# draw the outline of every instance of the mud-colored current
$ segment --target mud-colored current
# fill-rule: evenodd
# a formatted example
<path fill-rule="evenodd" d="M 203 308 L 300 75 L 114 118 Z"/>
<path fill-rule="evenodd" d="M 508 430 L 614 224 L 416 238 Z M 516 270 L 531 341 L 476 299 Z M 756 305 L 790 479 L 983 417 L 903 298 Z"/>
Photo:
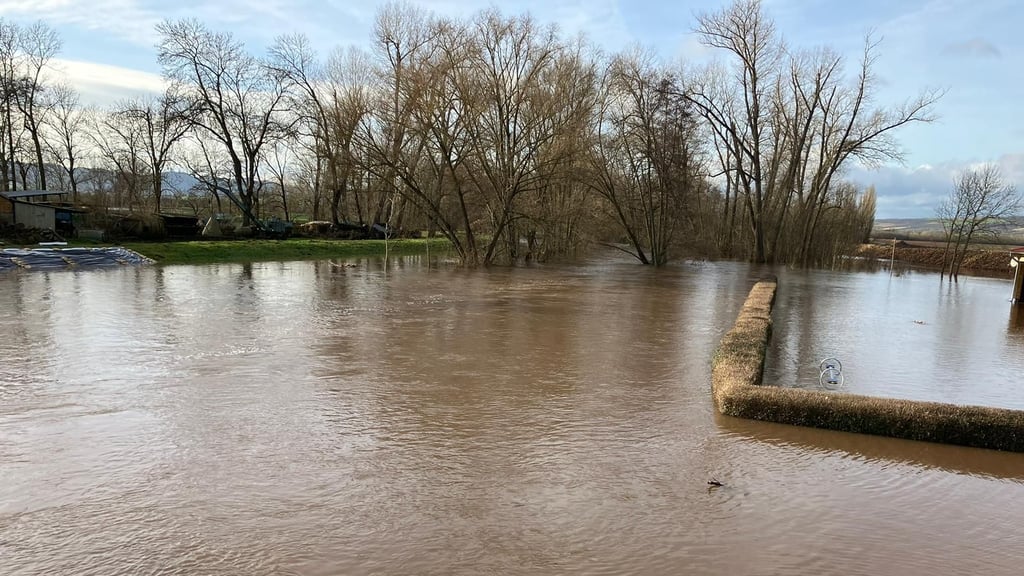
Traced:
<path fill-rule="evenodd" d="M 854 435 L 732 419 L 715 415 L 710 398 L 710 358 L 760 271 L 741 264 L 683 264 L 658 271 L 611 259 L 575 266 L 465 271 L 407 257 L 385 272 L 379 261 L 274 263 L 0 275 L 0 573 L 9 575 L 230 574 L 964 574 L 1017 575 L 1024 564 L 1024 455 Z M 951 289 L 929 274 L 781 272 L 775 334 L 766 379 L 785 385 L 814 385 L 818 356 L 841 356 L 850 391 L 1024 408 L 1024 329 L 1011 316 L 1008 281 L 967 278 Z"/>

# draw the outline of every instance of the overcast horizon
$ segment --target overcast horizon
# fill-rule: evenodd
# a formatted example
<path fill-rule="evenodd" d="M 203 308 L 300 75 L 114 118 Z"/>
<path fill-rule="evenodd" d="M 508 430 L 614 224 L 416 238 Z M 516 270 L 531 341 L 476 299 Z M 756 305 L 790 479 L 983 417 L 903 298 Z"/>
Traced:
<path fill-rule="evenodd" d="M 936 204 L 948 194 L 955 172 L 986 161 L 999 164 L 1007 181 L 1024 190 L 1024 125 L 1016 108 L 1024 89 L 1024 79 L 1010 66 L 1024 55 L 1024 44 L 1013 24 L 1024 20 L 1024 6 L 1008 0 L 913 0 L 897 3 L 867 0 L 855 6 L 828 0 L 764 0 L 764 7 L 789 45 L 801 49 L 827 45 L 845 55 L 851 68 L 856 64 L 866 32 L 873 31 L 882 41 L 875 69 L 878 83 L 877 105 L 895 106 L 925 90 L 938 88 L 947 91 L 935 108 L 937 122 L 904 127 L 895 135 L 905 153 L 905 163 L 869 168 L 851 164 L 844 176 L 861 186 L 874 185 L 878 195 L 877 218 L 932 218 Z M 22 24 L 41 20 L 56 30 L 64 44 L 54 66 L 82 93 L 83 101 L 103 105 L 128 96 L 161 90 L 162 82 L 156 56 L 157 22 L 194 16 L 211 29 L 232 32 L 252 53 L 262 54 L 278 34 L 304 32 L 323 56 L 338 46 L 369 47 L 374 15 L 382 0 L 369 0 L 356 4 L 337 1 L 232 0 L 210 3 L 187 0 L 170 7 L 152 0 L 0 0 L 0 17 Z M 729 2 L 664 1 L 640 0 L 628 3 L 608 0 L 567 2 L 531 0 L 511 0 L 499 6 L 504 13 L 529 12 L 541 22 L 558 24 L 567 33 L 582 33 L 608 53 L 636 42 L 654 49 L 665 62 L 697 65 L 717 55 L 699 44 L 692 30 L 697 12 L 717 9 Z M 427 0 L 413 3 L 442 15 L 466 16 L 493 4 L 485 1 Z"/>

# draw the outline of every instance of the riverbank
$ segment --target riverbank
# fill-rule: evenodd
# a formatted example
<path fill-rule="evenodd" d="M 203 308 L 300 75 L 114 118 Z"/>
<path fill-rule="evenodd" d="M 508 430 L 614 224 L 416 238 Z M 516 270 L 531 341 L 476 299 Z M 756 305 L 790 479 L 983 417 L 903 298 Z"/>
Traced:
<path fill-rule="evenodd" d="M 723 414 L 737 417 L 834 430 L 1018 452 L 1024 452 L 1024 411 L 875 397 L 762 385 L 765 356 L 771 333 L 771 314 L 775 298 L 776 280 L 766 280 L 757 283 L 751 291 L 733 327 L 722 339 L 713 361 L 712 386 L 715 407 Z"/>
<path fill-rule="evenodd" d="M 292 238 L 284 240 L 249 239 L 239 240 L 160 242 L 127 242 L 120 245 L 154 260 L 159 264 L 205 264 L 214 263 L 301 260 L 385 256 L 385 240 L 343 240 Z M 429 251 L 433 253 L 447 252 L 451 245 L 445 239 L 397 239 L 387 241 L 387 252 L 392 255 L 420 254 Z"/>
<path fill-rule="evenodd" d="M 944 248 L 941 242 L 913 241 L 897 241 L 894 254 L 892 242 L 884 242 L 861 244 L 850 256 L 887 261 L 893 257 L 897 261 L 918 266 L 932 267 L 938 269 L 942 267 Z M 1009 249 L 1013 246 L 1001 246 L 999 247 L 973 248 L 968 251 L 963 264 L 962 269 L 991 273 L 1009 274 Z"/>

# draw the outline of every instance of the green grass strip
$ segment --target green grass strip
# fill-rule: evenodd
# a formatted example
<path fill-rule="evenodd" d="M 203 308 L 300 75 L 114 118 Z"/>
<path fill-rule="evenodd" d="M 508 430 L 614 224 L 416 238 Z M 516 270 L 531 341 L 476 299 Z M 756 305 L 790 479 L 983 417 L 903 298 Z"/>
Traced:
<path fill-rule="evenodd" d="M 121 245 L 152 259 L 161 264 L 203 264 L 212 263 L 303 260 L 366 257 L 383 257 L 385 253 L 385 240 L 340 240 L 293 238 L 284 240 L 250 239 L 244 240 L 194 241 L 170 242 L 128 242 Z M 448 241 L 441 239 L 397 239 L 386 242 L 389 255 L 423 254 L 428 251 L 439 254 L 448 254 L 450 246 Z"/>

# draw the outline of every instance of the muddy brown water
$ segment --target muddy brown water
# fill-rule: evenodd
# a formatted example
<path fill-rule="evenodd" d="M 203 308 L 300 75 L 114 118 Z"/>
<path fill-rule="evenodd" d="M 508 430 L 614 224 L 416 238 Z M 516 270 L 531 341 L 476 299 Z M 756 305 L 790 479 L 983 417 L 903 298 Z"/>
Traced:
<path fill-rule="evenodd" d="M 891 277 L 885 270 L 872 274 L 840 274 L 818 271 L 786 271 L 780 281 L 773 317 L 773 338 L 766 362 L 765 382 L 804 388 L 819 388 L 820 360 L 826 357 L 839 358 L 844 376 L 843 388 L 849 392 L 878 396 L 1024 409 L 1024 306 L 1010 304 L 1011 280 L 998 278 L 964 277 L 957 283 L 942 282 L 935 272 L 906 269 Z"/>
<path fill-rule="evenodd" d="M 715 415 L 710 398 L 710 358 L 760 270 L 729 263 L 647 269 L 625 261 L 601 260 L 577 266 L 465 271 L 406 257 L 385 273 L 378 261 L 277 263 L 12 274 L 0 277 L 0 574 L 678 574 L 1019 574 L 1024 557 L 1024 456 L 738 420 Z M 1024 331 L 1010 317 L 1007 281 L 967 278 L 957 289 L 941 288 L 932 274 L 780 272 L 777 351 L 769 361 L 769 376 L 803 386 L 822 352 L 842 356 L 854 391 L 1020 407 Z"/>

